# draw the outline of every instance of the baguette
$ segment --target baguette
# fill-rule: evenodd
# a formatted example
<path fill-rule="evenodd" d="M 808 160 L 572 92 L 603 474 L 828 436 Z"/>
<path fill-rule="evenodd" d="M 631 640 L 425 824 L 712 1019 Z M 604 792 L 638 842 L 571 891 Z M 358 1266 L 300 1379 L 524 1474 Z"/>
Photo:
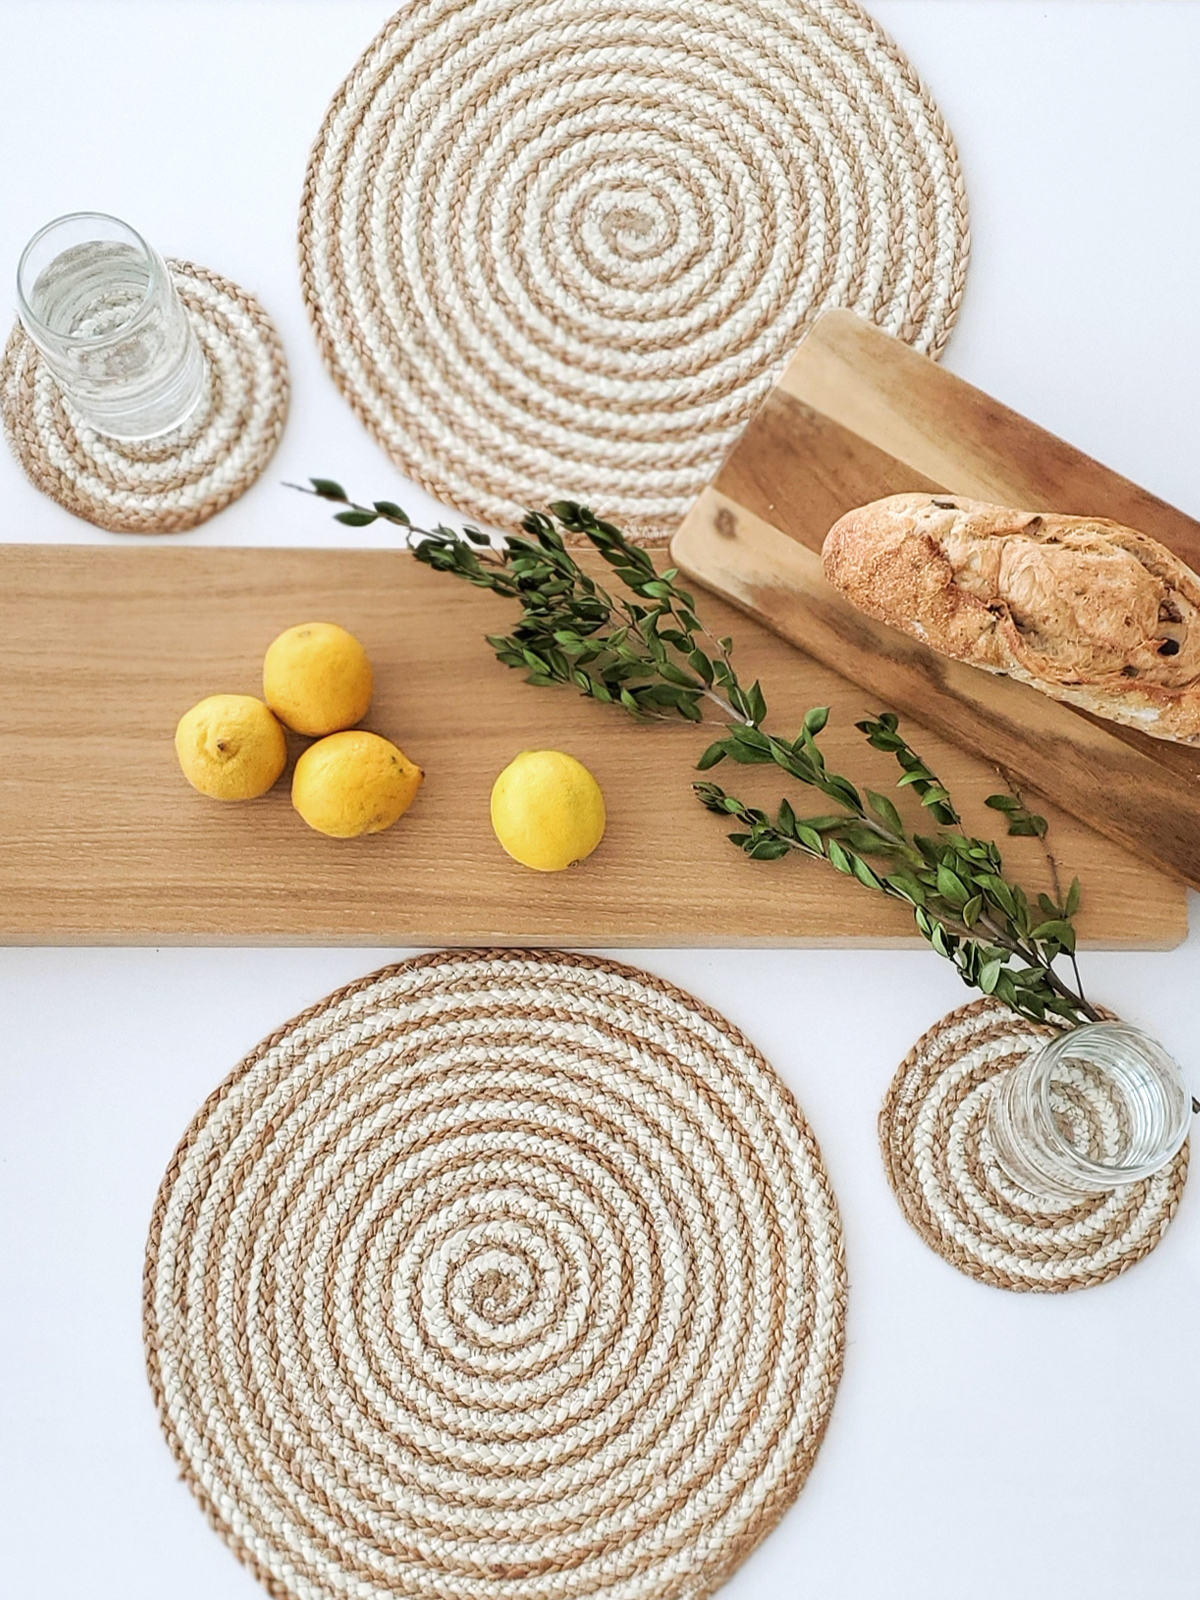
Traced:
<path fill-rule="evenodd" d="M 1106 519 L 1015 510 L 950 494 L 912 494 L 891 496 L 851 511 L 835 524 L 824 541 L 822 557 L 826 578 L 857 607 L 950 657 L 1028 683 L 1049 696 L 1164 740 L 1200 745 L 1200 577 L 1153 538 Z"/>

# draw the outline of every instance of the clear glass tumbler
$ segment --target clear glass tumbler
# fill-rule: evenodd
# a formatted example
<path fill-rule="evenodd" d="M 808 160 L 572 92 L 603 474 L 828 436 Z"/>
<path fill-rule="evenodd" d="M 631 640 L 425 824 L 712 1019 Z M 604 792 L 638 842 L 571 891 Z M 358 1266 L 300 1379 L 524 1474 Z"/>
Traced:
<path fill-rule="evenodd" d="M 186 420 L 200 400 L 207 379 L 204 355 L 163 260 L 130 226 L 106 214 L 80 212 L 57 218 L 37 232 L 21 254 L 17 278 L 19 317 L 77 414 L 101 433 L 124 440 L 150 439 L 167 432 Z"/>
<path fill-rule="evenodd" d="M 989 1106 L 987 1129 L 997 1162 L 1011 1180 L 1032 1195 L 1074 1202 L 1150 1176 L 1175 1158 L 1188 1133 L 1192 1100 L 1178 1065 L 1156 1041 L 1134 1026 L 1105 1021 L 1064 1031 L 1001 1077 Z"/>

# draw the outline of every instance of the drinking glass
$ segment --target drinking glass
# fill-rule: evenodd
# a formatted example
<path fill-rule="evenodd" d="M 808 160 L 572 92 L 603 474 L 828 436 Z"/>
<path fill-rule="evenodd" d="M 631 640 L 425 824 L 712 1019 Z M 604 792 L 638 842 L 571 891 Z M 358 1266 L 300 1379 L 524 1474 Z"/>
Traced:
<path fill-rule="evenodd" d="M 123 440 L 147 440 L 174 429 L 192 413 L 204 392 L 207 370 L 203 353 L 162 258 L 128 224 L 102 213 L 78 212 L 53 220 L 36 233 L 21 255 L 17 277 L 19 316 L 75 412 L 99 432 Z"/>
<path fill-rule="evenodd" d="M 1173 1160 L 1187 1136 L 1192 1102 L 1178 1065 L 1156 1041 L 1136 1027 L 1115 1020 L 1068 1029 L 1035 1051 L 1001 1078 L 989 1105 L 987 1128 L 997 1163 L 1013 1182 L 1033 1195 L 1071 1202 L 1146 1178 Z"/>

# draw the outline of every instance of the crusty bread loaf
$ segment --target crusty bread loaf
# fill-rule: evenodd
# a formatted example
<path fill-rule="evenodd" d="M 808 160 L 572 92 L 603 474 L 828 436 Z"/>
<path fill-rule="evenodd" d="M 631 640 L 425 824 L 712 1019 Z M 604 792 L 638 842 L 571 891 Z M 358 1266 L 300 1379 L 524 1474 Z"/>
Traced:
<path fill-rule="evenodd" d="M 948 656 L 1019 679 L 1053 697 L 1162 739 L 1200 745 L 1200 578 L 1174 554 L 1144 534 L 1108 520 L 1010 509 L 949 494 L 894 495 L 858 508 L 838 520 L 824 541 L 823 562 L 826 578 L 860 609 L 914 636 Z"/>

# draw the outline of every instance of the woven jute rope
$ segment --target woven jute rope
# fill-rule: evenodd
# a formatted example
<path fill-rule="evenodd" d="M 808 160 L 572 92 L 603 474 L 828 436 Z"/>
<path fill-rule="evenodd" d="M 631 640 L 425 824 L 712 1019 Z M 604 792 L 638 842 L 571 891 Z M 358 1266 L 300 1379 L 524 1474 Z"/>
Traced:
<path fill-rule="evenodd" d="M 790 1094 L 752 1045 L 722 1017 L 667 983 L 609 961 L 550 952 L 448 952 L 391 966 L 329 997 L 262 1043 L 211 1096 L 188 1130 L 164 1179 L 153 1218 L 144 1283 L 148 1370 L 170 1446 L 214 1525 L 275 1596 L 492 1600 L 700 1600 L 711 1593 L 773 1526 L 803 1484 L 827 1425 L 842 1365 L 846 1287 L 839 1217 L 817 1146 Z"/>
<path fill-rule="evenodd" d="M 1059 1292 L 1100 1284 L 1127 1270 L 1156 1246 L 1177 1209 L 1187 1176 L 1188 1146 L 1167 1167 L 1149 1179 L 1074 1203 L 1036 1198 L 1012 1183 L 996 1164 L 986 1130 L 987 1110 L 999 1074 L 1016 1065 L 1055 1031 L 1023 1019 L 994 999 L 982 999 L 951 1013 L 919 1039 L 894 1078 L 879 1117 L 880 1141 L 889 1181 L 908 1220 L 929 1246 L 964 1273 L 1006 1289 Z M 1077 1101 L 1063 1112 L 1102 1120 L 1112 1109 L 1096 1102 L 1094 1085 L 1087 1081 L 1076 1088 Z"/>
<path fill-rule="evenodd" d="M 196 410 L 180 427 L 150 441 L 126 442 L 99 434 L 77 415 L 19 322 L 13 327 L 0 368 L 0 411 L 11 446 L 32 482 L 71 512 L 103 528 L 122 533 L 155 534 L 182 531 L 202 523 L 241 496 L 260 476 L 280 440 L 288 409 L 289 379 L 283 350 L 273 325 L 257 299 L 231 281 L 186 261 L 168 261 L 172 277 L 207 359 L 206 389 Z"/>
<path fill-rule="evenodd" d="M 310 159 L 299 222 L 303 288 L 327 366 L 358 414 L 399 468 L 445 502 L 504 530 L 555 498 L 581 500 L 646 540 L 670 535 L 769 389 L 812 320 L 828 306 L 850 307 L 933 357 L 941 353 L 961 303 L 969 246 L 966 200 L 954 140 L 906 58 L 866 13 L 848 0 L 427 0 L 410 0 L 369 46 L 333 100 Z"/>

